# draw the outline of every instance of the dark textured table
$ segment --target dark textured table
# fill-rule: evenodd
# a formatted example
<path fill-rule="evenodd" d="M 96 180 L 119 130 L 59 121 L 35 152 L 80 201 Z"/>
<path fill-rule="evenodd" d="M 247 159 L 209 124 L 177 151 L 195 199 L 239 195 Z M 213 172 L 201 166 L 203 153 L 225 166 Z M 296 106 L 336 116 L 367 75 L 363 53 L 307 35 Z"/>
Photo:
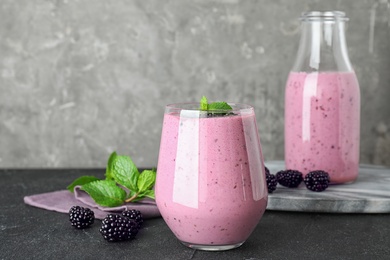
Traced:
<path fill-rule="evenodd" d="M 79 176 L 88 174 L 103 177 L 104 169 L 92 170 L 47 170 L 4 170 L 0 171 L 0 209 L 0 259 L 161 259 L 290 259 L 390 259 L 390 214 L 338 214 L 283 212 L 267 210 L 263 218 L 253 233 L 243 246 L 233 250 L 221 252 L 206 252 L 193 250 L 185 247 L 179 243 L 161 218 L 147 220 L 135 240 L 117 243 L 106 242 L 99 233 L 99 220 L 90 228 L 83 230 L 77 230 L 70 226 L 67 215 L 28 206 L 23 203 L 23 196 L 63 189 L 72 181 Z"/>

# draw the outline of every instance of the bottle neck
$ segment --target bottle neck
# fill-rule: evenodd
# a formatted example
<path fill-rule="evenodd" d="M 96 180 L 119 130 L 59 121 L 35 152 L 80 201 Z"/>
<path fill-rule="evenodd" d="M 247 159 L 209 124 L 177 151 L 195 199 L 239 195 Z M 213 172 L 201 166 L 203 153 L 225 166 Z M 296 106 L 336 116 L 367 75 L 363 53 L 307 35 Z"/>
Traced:
<path fill-rule="evenodd" d="M 340 19 L 337 17 L 326 18 L 317 16 L 302 17 L 302 32 L 300 44 L 294 66 L 293 67 L 293 71 L 298 72 L 303 71 L 307 72 L 332 71 L 339 71 L 348 72 L 353 71 L 348 55 L 347 47 L 345 37 L 345 19 Z"/>

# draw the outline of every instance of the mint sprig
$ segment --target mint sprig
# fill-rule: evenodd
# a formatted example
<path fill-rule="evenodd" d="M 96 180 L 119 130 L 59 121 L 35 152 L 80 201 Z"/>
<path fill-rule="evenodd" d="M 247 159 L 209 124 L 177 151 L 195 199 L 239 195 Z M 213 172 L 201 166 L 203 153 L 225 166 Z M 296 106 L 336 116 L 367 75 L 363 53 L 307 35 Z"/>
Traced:
<path fill-rule="evenodd" d="M 128 156 L 117 155 L 117 153 L 113 151 L 108 160 L 104 181 L 93 176 L 82 176 L 78 178 L 69 185 L 67 189 L 73 192 L 75 186 L 81 185 L 81 189 L 88 193 L 95 202 L 101 206 L 112 207 L 118 206 L 123 204 L 126 202 L 135 202 L 147 197 L 155 200 L 154 190 L 153 189 L 156 178 L 156 169 L 145 170 L 140 173 L 131 158 Z"/>
<path fill-rule="evenodd" d="M 203 111 L 209 111 L 213 112 L 220 111 L 228 110 L 232 110 L 232 107 L 226 102 L 213 102 L 209 104 L 208 101 L 208 99 L 204 96 L 203 96 L 200 101 L 200 110 Z"/>

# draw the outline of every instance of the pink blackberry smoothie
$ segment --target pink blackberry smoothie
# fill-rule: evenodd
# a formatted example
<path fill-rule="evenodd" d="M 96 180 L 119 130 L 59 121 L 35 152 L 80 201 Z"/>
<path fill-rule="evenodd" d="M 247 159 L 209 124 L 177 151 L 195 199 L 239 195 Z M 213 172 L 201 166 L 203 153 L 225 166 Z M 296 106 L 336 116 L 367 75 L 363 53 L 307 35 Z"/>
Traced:
<path fill-rule="evenodd" d="M 265 210 L 267 202 L 267 192 L 263 162 L 255 116 L 252 108 L 247 108 L 243 113 L 217 117 L 202 117 L 199 111 L 186 111 L 165 113 L 164 119 L 157 172 L 157 177 L 155 189 L 157 205 L 165 221 L 178 239 L 186 245 L 191 247 L 208 250 L 221 250 L 233 248 L 241 245 L 250 235 L 260 220 Z"/>
<path fill-rule="evenodd" d="M 301 171 L 304 175 L 313 170 L 326 170 L 330 175 L 331 183 L 344 183 L 353 181 L 358 177 L 360 121 L 360 93 L 357 79 L 354 72 L 315 72 L 311 73 L 301 72 L 291 72 L 286 86 L 285 111 L 285 161 L 287 169 L 295 169 Z"/>

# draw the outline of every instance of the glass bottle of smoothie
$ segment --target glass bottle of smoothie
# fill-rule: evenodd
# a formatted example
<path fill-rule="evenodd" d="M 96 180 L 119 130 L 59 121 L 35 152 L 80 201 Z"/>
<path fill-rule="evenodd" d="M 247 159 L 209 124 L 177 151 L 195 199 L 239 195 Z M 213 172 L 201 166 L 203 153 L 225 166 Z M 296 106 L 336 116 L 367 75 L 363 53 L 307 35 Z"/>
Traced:
<path fill-rule="evenodd" d="M 349 59 L 345 37 L 345 26 L 348 19 L 343 12 L 333 11 L 329 12 L 311 12 L 303 13 L 301 17 L 302 31 L 299 48 L 295 62 L 287 80 L 285 94 L 285 163 L 287 169 L 293 169 L 301 171 L 305 175 L 312 170 L 324 170 L 328 172 L 332 183 L 345 183 L 354 181 L 358 177 L 360 129 L 360 91 L 357 79 Z"/>

